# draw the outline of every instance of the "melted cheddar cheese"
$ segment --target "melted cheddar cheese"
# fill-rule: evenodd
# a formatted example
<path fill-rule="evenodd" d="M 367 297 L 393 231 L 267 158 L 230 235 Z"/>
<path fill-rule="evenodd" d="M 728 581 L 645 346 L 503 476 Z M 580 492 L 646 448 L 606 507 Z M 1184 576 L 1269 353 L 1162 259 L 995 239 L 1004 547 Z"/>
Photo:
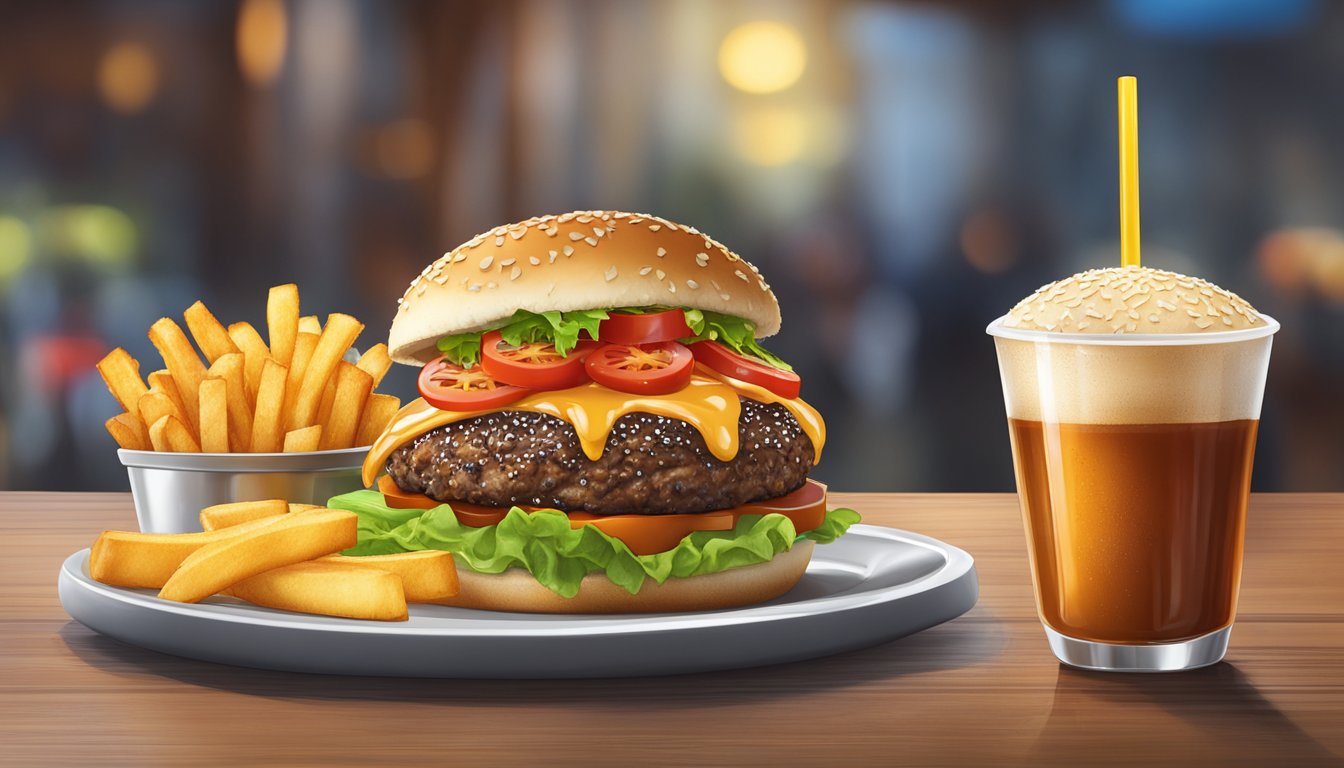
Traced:
<path fill-rule="evenodd" d="M 374 442 L 363 465 L 363 482 L 370 487 L 392 453 L 402 445 L 438 427 L 498 411 L 527 411 L 547 414 L 566 421 L 574 428 L 586 457 L 595 461 L 601 457 L 609 432 L 620 418 L 631 413 L 644 412 L 684 421 L 699 430 L 710 452 L 723 462 L 734 459 L 739 449 L 738 422 L 741 410 L 741 395 L 765 403 L 778 403 L 792 414 L 814 447 L 814 464 L 819 461 L 825 439 L 825 426 L 820 414 L 803 400 L 782 398 L 764 388 L 724 376 L 698 364 L 689 386 L 669 395 L 635 395 L 614 391 L 593 382 L 566 390 L 541 391 L 502 407 L 467 411 L 448 411 L 435 408 L 418 397 L 400 410 L 386 431 Z"/>

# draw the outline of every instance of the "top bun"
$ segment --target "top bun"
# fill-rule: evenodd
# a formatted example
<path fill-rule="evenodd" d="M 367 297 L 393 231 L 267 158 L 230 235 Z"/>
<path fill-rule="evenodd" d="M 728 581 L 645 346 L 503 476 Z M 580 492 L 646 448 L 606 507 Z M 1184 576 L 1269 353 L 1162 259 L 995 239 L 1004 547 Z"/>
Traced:
<path fill-rule="evenodd" d="M 1158 269 L 1129 266 L 1086 271 L 1044 286 L 1012 308 L 1004 322 L 1005 327 L 1048 332 L 1110 334 L 1114 333 L 1185 334 L 1243 330 L 1265 325 L 1265 321 L 1247 301 L 1205 280 Z"/>
<path fill-rule="evenodd" d="M 756 267 L 697 229 L 645 214 L 602 211 L 578 211 L 557 216 L 550 215 L 496 228 L 470 240 L 426 267 L 405 292 L 389 333 L 390 356 L 397 362 L 419 365 L 437 357 L 436 340 L 446 335 L 475 331 L 509 317 L 519 309 L 536 312 L 667 305 L 727 313 L 753 322 L 757 339 L 775 334 L 781 325 L 778 302 Z"/>

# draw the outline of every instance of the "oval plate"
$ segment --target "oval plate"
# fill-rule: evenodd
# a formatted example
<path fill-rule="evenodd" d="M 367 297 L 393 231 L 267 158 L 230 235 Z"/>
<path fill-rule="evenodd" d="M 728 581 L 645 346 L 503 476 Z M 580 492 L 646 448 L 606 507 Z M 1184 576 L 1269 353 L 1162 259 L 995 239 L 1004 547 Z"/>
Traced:
<path fill-rule="evenodd" d="M 456 678 L 573 678 L 678 674 L 790 662 L 861 648 L 918 632 L 961 615 L 974 606 L 979 592 L 973 560 L 965 551 L 929 537 L 890 528 L 857 525 L 835 543 L 817 546 L 804 578 L 786 595 L 755 606 L 700 613 L 585 616 L 506 613 L 413 604 L 408 622 L 374 622 L 305 615 L 263 608 L 220 596 L 195 605 L 159 600 L 152 591 L 117 588 L 94 582 L 89 576 L 87 548 L 65 560 L 59 576 L 59 598 L 70 616 L 90 628 L 124 642 L 179 656 L 256 668 L 328 674 Z"/>

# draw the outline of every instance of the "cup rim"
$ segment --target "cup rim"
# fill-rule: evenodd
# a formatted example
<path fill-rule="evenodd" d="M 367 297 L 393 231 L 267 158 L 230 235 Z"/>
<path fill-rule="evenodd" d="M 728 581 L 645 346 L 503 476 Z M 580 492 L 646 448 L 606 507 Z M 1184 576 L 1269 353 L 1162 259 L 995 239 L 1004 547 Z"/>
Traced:
<path fill-rule="evenodd" d="M 164 469 L 203 472 L 281 472 L 343 470 L 361 467 L 370 446 L 308 452 L 278 453 L 195 453 L 147 451 L 119 449 L 118 456 L 124 467 L 131 468 Z"/>
<path fill-rule="evenodd" d="M 1158 333 L 1095 334 L 1081 333 L 1065 333 L 1015 328 L 1004 325 L 1009 316 L 1006 312 L 986 326 L 986 333 L 994 337 L 1020 341 L 1101 346 L 1194 346 L 1251 341 L 1274 335 L 1280 328 L 1280 323 L 1270 316 L 1257 311 L 1256 315 L 1264 321 L 1264 325 L 1253 328 L 1217 332 L 1164 334 Z"/>

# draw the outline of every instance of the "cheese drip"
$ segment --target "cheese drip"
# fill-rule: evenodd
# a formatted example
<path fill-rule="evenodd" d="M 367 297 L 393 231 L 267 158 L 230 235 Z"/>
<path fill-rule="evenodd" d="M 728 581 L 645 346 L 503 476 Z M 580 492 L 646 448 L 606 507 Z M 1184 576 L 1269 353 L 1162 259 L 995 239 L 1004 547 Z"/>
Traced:
<path fill-rule="evenodd" d="M 803 400 L 782 398 L 761 387 L 721 375 L 701 365 L 686 388 L 668 395 L 635 395 L 614 391 L 594 382 L 565 390 L 538 392 L 502 407 L 467 411 L 440 410 L 418 398 L 399 410 L 390 427 L 372 445 L 363 466 L 363 484 L 371 486 L 392 453 L 400 446 L 438 427 L 499 411 L 526 411 L 546 414 L 564 420 L 574 428 L 586 457 L 594 461 L 600 459 L 609 433 L 619 419 L 629 413 L 645 412 L 685 422 L 698 429 L 712 455 L 723 461 L 733 460 L 739 449 L 740 395 L 765 403 L 778 403 L 790 412 L 814 445 L 814 464 L 819 461 L 825 438 L 825 426 L 820 414 Z"/>

